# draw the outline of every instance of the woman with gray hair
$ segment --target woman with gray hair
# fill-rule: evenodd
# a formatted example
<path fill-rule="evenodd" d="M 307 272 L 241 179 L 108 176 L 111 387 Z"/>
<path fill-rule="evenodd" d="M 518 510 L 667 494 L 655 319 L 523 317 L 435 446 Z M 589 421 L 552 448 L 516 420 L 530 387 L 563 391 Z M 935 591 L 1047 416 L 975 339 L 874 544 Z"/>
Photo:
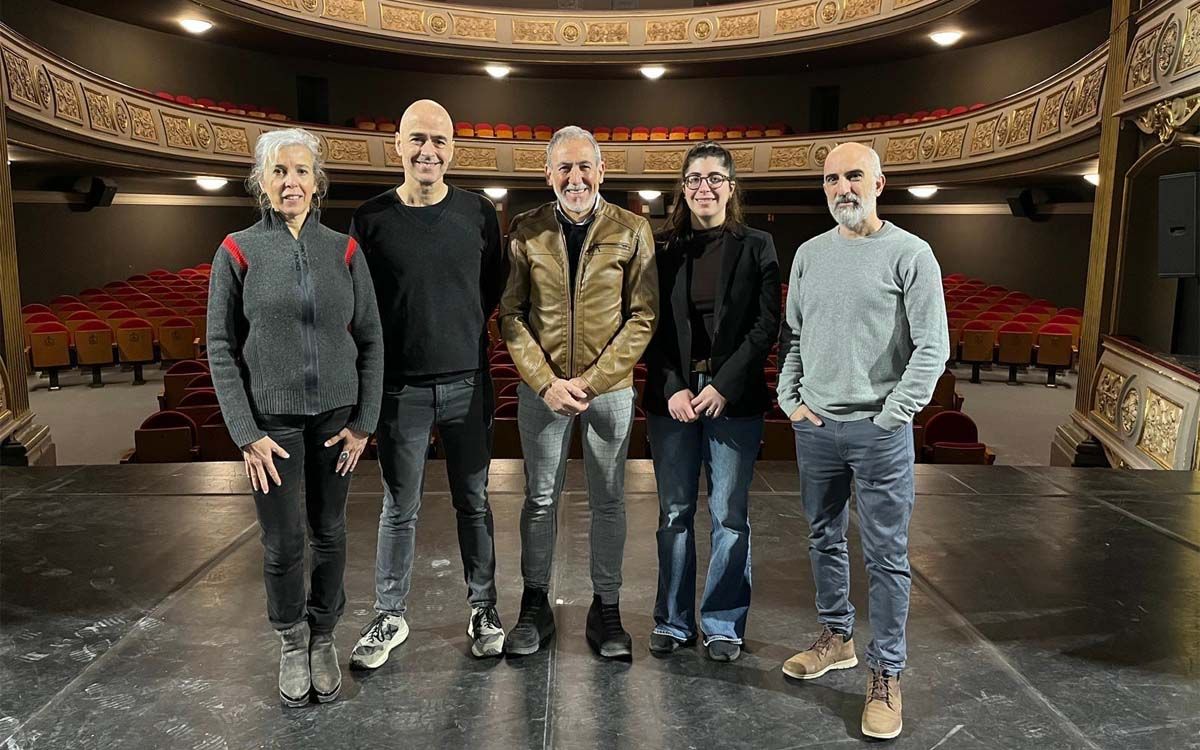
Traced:
<path fill-rule="evenodd" d="M 314 202 L 328 189 L 317 138 L 302 128 L 266 132 L 258 140 L 247 188 L 258 200 L 262 216 L 253 226 L 227 236 L 213 259 L 208 312 L 208 356 L 214 385 L 228 432 L 242 450 L 262 532 L 268 617 L 281 639 L 279 694 L 287 707 L 334 700 L 340 691 L 341 677 L 332 633 L 345 605 L 343 579 L 346 557 L 345 509 L 350 477 L 378 420 L 382 392 L 383 352 L 381 328 L 368 266 L 354 239 L 321 225 Z M 311 532 L 312 571 L 307 599 L 304 571 L 305 524 Z M 301 481 L 307 486 L 307 503 L 301 498 Z"/>

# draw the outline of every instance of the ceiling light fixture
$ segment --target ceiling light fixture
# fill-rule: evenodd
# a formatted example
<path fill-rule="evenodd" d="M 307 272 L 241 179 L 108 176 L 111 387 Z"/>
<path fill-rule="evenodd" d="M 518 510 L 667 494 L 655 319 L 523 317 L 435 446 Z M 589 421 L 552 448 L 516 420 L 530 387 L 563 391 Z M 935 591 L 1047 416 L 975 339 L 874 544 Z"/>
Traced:
<path fill-rule="evenodd" d="M 656 80 L 662 77 L 666 71 L 665 67 L 652 65 L 643 66 L 639 69 L 642 75 L 651 80 Z"/>
<path fill-rule="evenodd" d="M 194 34 L 203 34 L 212 28 L 213 24 L 206 20 L 191 18 L 179 19 L 179 24 L 188 32 Z"/>
<path fill-rule="evenodd" d="M 945 47 L 951 46 L 958 42 L 963 37 L 963 32 L 955 30 L 949 31 L 938 32 L 930 34 L 929 37 L 932 41 L 940 46 Z"/>
<path fill-rule="evenodd" d="M 934 185 L 922 185 L 908 188 L 908 192 L 915 197 L 922 199 L 930 198 L 938 192 L 938 187 Z"/>
<path fill-rule="evenodd" d="M 653 201 L 661 197 L 661 191 L 655 190 L 639 190 L 638 194 L 644 201 Z"/>
<path fill-rule="evenodd" d="M 214 191 L 219 190 L 229 183 L 227 179 L 214 177 L 197 177 L 195 180 L 196 184 L 201 188 L 208 191 Z"/>
<path fill-rule="evenodd" d="M 1083 178 L 1089 183 L 1094 186 L 1098 186 L 1100 182 L 1100 176 L 1096 173 L 1090 173 L 1083 175 Z"/>
<path fill-rule="evenodd" d="M 483 190 L 488 197 L 494 200 L 499 200 L 505 197 L 507 193 L 507 189 L 502 187 L 488 187 Z"/>
<path fill-rule="evenodd" d="M 501 79 L 507 76 L 512 71 L 508 66 L 496 64 L 490 64 L 485 67 L 485 71 L 492 77 L 496 79 Z"/>

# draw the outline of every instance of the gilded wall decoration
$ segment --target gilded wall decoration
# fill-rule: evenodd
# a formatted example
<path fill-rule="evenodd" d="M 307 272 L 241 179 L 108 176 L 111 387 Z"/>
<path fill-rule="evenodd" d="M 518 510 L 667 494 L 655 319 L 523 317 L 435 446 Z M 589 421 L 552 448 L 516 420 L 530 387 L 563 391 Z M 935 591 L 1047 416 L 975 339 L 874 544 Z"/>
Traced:
<path fill-rule="evenodd" d="M 167 145 L 171 147 L 195 150 L 197 148 L 191 126 L 190 118 L 171 114 L 164 112 L 160 112 L 163 122 Z"/>
<path fill-rule="evenodd" d="M 918 160 L 919 135 L 911 136 L 889 137 L 883 159 L 883 164 L 898 164 L 913 163 Z"/>
<path fill-rule="evenodd" d="M 920 157 L 922 161 L 928 161 L 932 159 L 936 151 L 937 141 L 933 134 L 927 133 L 922 136 L 920 143 Z"/>
<path fill-rule="evenodd" d="M 158 143 L 159 139 L 152 109 L 132 103 L 128 103 L 132 138 L 143 142 Z"/>
<path fill-rule="evenodd" d="M 28 60 L 24 57 L 4 47 L 2 51 L 3 60 L 10 98 L 37 108 L 41 108 L 38 92 L 33 80 Z"/>
<path fill-rule="evenodd" d="M 466 169 L 498 170 L 496 148 L 458 146 L 455 150 L 453 165 L 458 168 Z"/>
<path fill-rule="evenodd" d="M 646 42 L 652 44 L 665 44 L 686 43 L 688 39 L 688 18 L 666 20 L 647 20 L 646 25 Z"/>
<path fill-rule="evenodd" d="M 738 39 L 755 38 L 759 35 L 759 12 L 731 16 L 722 16 L 717 19 L 717 26 L 716 39 L 721 41 Z"/>
<path fill-rule="evenodd" d="M 1191 6 L 1188 11 L 1186 24 L 1182 46 L 1182 51 L 1176 69 L 1176 74 L 1190 70 L 1200 64 L 1200 4 Z"/>
<path fill-rule="evenodd" d="M 1093 413 L 1109 425 L 1116 429 L 1118 402 L 1119 396 L 1125 381 L 1123 377 L 1107 367 L 1101 367 L 1099 376 L 1096 380 L 1093 403 Z"/>
<path fill-rule="evenodd" d="M 301 0 L 301 3 L 304 9 L 305 10 L 311 13 L 315 13 L 318 7 L 319 0 Z"/>
<path fill-rule="evenodd" d="M 627 151 L 623 149 L 602 149 L 601 155 L 605 168 L 605 172 L 618 172 L 623 173 L 627 171 Z"/>
<path fill-rule="evenodd" d="M 693 33 L 696 39 L 700 41 L 706 40 L 711 36 L 713 29 L 712 22 L 707 19 L 701 19 L 694 24 Z"/>
<path fill-rule="evenodd" d="M 78 93 L 74 82 L 52 72 L 49 74 L 54 93 L 55 115 L 59 117 L 81 125 L 83 124 L 82 113 Z"/>
<path fill-rule="evenodd" d="M 1147 389 L 1145 411 L 1141 435 L 1136 445 L 1141 451 L 1165 468 L 1173 468 L 1174 456 L 1180 430 L 1183 408 L 1152 389 Z"/>
<path fill-rule="evenodd" d="M 797 5 L 789 6 L 776 9 L 775 34 L 792 33 L 813 29 L 818 27 L 817 14 L 818 3 L 814 2 Z"/>
<path fill-rule="evenodd" d="M 969 151 L 972 156 L 979 154 L 991 152 L 994 148 L 995 138 L 995 131 L 1000 117 L 977 122 L 973 133 Z"/>
<path fill-rule="evenodd" d="M 797 146 L 772 146 L 769 157 L 768 166 L 768 171 L 783 170 L 802 170 L 808 168 L 811 146 L 806 144 Z"/>
<path fill-rule="evenodd" d="M 582 27 L 577 22 L 567 22 L 562 25 L 559 32 L 563 40 L 570 44 L 578 42 L 582 37 Z M 553 24 L 550 24 L 550 36 L 553 41 Z M 558 43 L 555 39 L 552 43 Z"/>
<path fill-rule="evenodd" d="M 513 39 L 514 43 L 557 44 L 558 42 L 555 36 L 555 23 L 550 21 L 524 20 L 518 19 L 513 21 Z M 578 29 L 577 25 L 571 24 Z"/>
<path fill-rule="evenodd" d="M 1086 75 L 1081 88 L 1079 98 L 1076 104 L 1075 119 L 1090 117 L 1098 112 L 1102 87 L 1106 69 L 1106 65 L 1102 65 Z"/>
<path fill-rule="evenodd" d="M 381 25 L 383 29 L 411 34 L 426 34 L 424 23 L 424 13 L 418 9 L 382 4 L 381 9 Z"/>
<path fill-rule="evenodd" d="M 821 5 L 820 12 L 821 22 L 827 25 L 834 23 L 837 19 L 840 12 L 840 7 L 839 0 L 828 0 Z"/>
<path fill-rule="evenodd" d="M 1078 92 L 1078 87 L 1076 83 L 1072 81 L 1066 92 L 1062 107 L 1062 122 L 1068 123 L 1074 118 L 1074 109 Z"/>
<path fill-rule="evenodd" d="M 1164 143 L 1172 138 L 1176 133 L 1187 129 L 1200 111 L 1200 95 L 1174 99 L 1157 103 L 1141 113 L 1133 121 L 1144 133 L 1156 135 Z"/>
<path fill-rule="evenodd" d="M 1120 409 L 1120 428 L 1123 433 L 1128 436 L 1132 436 L 1139 413 L 1140 397 L 1137 388 L 1130 388 L 1126 392 L 1121 402 Z"/>
<path fill-rule="evenodd" d="M 967 127 L 967 126 L 943 130 L 939 133 L 937 150 L 934 156 L 935 161 L 950 159 L 958 159 L 963 156 Z"/>
<path fill-rule="evenodd" d="M 822 168 L 831 149 L 830 145 L 820 144 L 813 150 L 813 163 Z"/>
<path fill-rule="evenodd" d="M 83 90 L 90 126 L 94 129 L 116 135 L 118 131 L 116 124 L 111 102 L 108 96 L 99 92 L 91 90 L 85 86 Z"/>
<path fill-rule="evenodd" d="M 130 125 L 130 118 L 127 106 L 124 101 L 118 100 L 115 106 L 115 119 L 119 129 L 123 133 L 128 133 Z"/>
<path fill-rule="evenodd" d="M 215 139 L 214 153 L 250 156 L 250 149 L 247 131 L 241 127 L 235 127 L 213 123 Z"/>
<path fill-rule="evenodd" d="M 37 78 L 39 99 L 44 109 L 50 110 L 51 104 L 52 91 L 45 67 L 43 65 L 38 71 Z"/>
<path fill-rule="evenodd" d="M 754 147 L 748 148 L 733 148 L 729 149 L 734 161 L 734 165 L 737 173 L 744 173 L 753 171 L 754 163 Z"/>
<path fill-rule="evenodd" d="M 644 154 L 643 173 L 678 173 L 683 167 L 683 162 L 686 155 L 686 150 L 647 150 Z"/>
<path fill-rule="evenodd" d="M 1066 94 L 1066 90 L 1060 90 L 1046 96 L 1038 118 L 1037 137 L 1041 138 L 1057 132 L 1060 128 L 1061 115 Z"/>
<path fill-rule="evenodd" d="M 996 124 L 995 133 L 995 146 L 998 150 L 1003 147 L 1008 143 L 1009 125 L 1010 118 L 1008 113 L 1004 113 L 1000 117 Z"/>
<path fill-rule="evenodd" d="M 327 149 L 326 154 L 329 162 L 371 164 L 368 142 L 365 140 L 337 138 L 330 137 L 326 139 Z"/>
<path fill-rule="evenodd" d="M 1027 144 L 1031 141 L 1034 115 L 1038 105 L 1036 101 L 1017 109 L 1012 113 L 1006 145 L 1010 146 Z"/>
<path fill-rule="evenodd" d="M 402 158 L 396 150 L 394 138 L 386 138 L 382 140 L 385 166 L 402 167 L 403 163 Z"/>
<path fill-rule="evenodd" d="M 1154 55 L 1155 45 L 1161 26 L 1157 26 L 1140 34 L 1134 42 L 1129 64 L 1125 89 L 1126 93 L 1135 91 L 1151 84 L 1154 78 Z"/>
<path fill-rule="evenodd" d="M 454 37 L 485 41 L 497 41 L 497 28 L 496 19 L 491 17 L 455 15 L 453 19 Z"/>
<path fill-rule="evenodd" d="M 619 22 L 586 22 L 586 36 L 584 44 L 600 46 L 607 45 L 627 45 L 629 41 L 629 24 L 626 20 Z"/>
<path fill-rule="evenodd" d="M 367 21 L 365 4 L 364 0 L 325 0 L 322 16 L 334 20 L 357 25 L 366 26 Z"/>
<path fill-rule="evenodd" d="M 543 172 L 546 164 L 546 153 L 544 149 L 514 147 L 513 152 L 513 156 L 514 170 L 519 172 L 523 171 L 530 172 Z"/>
<path fill-rule="evenodd" d="M 1170 71 L 1176 55 L 1179 51 L 1181 31 L 1179 21 L 1172 18 L 1167 24 L 1160 37 L 1155 56 L 1157 74 L 1161 77 L 1167 76 Z"/>
<path fill-rule="evenodd" d="M 855 20 L 879 15 L 881 11 L 882 0 L 846 0 L 845 8 L 842 17 L 843 22 Z"/>
<path fill-rule="evenodd" d="M 212 143 L 212 134 L 210 129 L 205 123 L 198 123 L 195 130 L 196 140 L 201 149 L 209 150 Z"/>
<path fill-rule="evenodd" d="M 449 30 L 449 22 L 447 18 L 444 14 L 439 13 L 430 15 L 429 23 L 429 27 L 432 32 L 439 35 L 443 35 Z"/>

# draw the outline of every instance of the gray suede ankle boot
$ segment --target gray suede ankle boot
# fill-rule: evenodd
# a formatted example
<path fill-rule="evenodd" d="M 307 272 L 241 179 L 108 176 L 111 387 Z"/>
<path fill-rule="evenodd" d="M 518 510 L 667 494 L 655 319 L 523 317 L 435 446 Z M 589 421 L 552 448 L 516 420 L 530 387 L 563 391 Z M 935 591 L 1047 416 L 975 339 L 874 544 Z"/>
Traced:
<path fill-rule="evenodd" d="M 317 701 L 321 703 L 331 702 L 337 698 L 340 691 L 342 678 L 332 633 L 312 634 L 309 651 L 309 660 L 312 684 Z"/>
<path fill-rule="evenodd" d="M 310 629 L 306 620 L 290 628 L 278 631 L 281 641 L 280 665 L 278 682 L 280 698 L 284 705 L 290 707 L 299 707 L 308 703 L 311 684 L 309 661 L 309 651 Z"/>

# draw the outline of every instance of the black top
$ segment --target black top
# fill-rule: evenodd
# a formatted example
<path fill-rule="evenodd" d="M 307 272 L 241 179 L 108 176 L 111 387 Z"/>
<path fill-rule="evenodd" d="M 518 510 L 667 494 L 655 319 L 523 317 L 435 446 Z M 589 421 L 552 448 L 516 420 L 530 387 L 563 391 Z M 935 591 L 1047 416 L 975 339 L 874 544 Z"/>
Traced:
<path fill-rule="evenodd" d="M 695 231 L 681 246 L 680 251 L 686 256 L 688 265 L 689 313 L 692 329 L 692 360 L 707 359 L 711 352 L 711 342 L 715 327 L 715 308 L 720 271 L 720 249 L 723 238 L 723 226 L 710 229 Z"/>
<path fill-rule="evenodd" d="M 569 286 L 572 299 L 574 298 L 577 271 L 584 241 L 591 224 L 595 217 L 594 210 L 583 223 L 575 223 L 556 205 L 555 214 L 563 231 L 569 264 Z"/>
<path fill-rule="evenodd" d="M 727 399 L 725 414 L 730 417 L 758 416 L 771 409 L 772 395 L 766 384 L 764 365 L 779 332 L 781 291 L 779 265 L 770 234 L 741 225 L 724 233 L 710 253 L 718 268 L 713 315 L 714 323 L 710 354 L 713 387 Z M 690 309 L 691 283 L 688 278 L 688 256 L 668 237 L 659 239 L 655 257 L 659 273 L 659 312 L 656 329 L 646 353 L 647 380 L 643 406 L 648 413 L 667 417 L 667 400 L 677 392 L 689 388 L 693 334 L 698 328 L 691 324 Z"/>
<path fill-rule="evenodd" d="M 487 321 L 498 302 L 508 275 L 495 208 L 485 197 L 450 186 L 446 198 L 431 207 L 406 207 L 393 188 L 369 200 L 355 211 L 349 232 L 362 245 L 374 282 L 385 343 L 385 389 L 458 380 L 487 367 Z"/>

